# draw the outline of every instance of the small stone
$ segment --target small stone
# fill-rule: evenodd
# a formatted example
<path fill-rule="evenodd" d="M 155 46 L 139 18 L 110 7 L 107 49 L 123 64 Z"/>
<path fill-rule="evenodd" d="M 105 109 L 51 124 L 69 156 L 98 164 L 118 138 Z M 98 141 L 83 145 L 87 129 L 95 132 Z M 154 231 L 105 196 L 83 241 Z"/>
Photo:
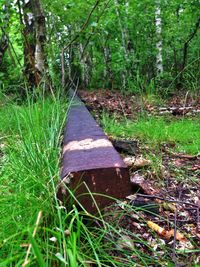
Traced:
<path fill-rule="evenodd" d="M 70 235 L 70 231 L 68 229 L 64 231 L 65 236 L 69 236 Z"/>
<path fill-rule="evenodd" d="M 57 238 L 56 237 L 52 237 L 48 239 L 53 242 L 57 242 Z"/>

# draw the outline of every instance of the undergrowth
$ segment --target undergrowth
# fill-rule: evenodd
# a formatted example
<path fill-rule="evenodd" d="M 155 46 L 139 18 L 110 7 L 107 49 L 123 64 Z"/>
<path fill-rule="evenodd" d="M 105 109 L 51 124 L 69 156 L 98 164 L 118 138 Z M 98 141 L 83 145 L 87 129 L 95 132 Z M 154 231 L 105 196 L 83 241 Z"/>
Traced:
<path fill-rule="evenodd" d="M 80 212 L 74 205 L 67 209 L 56 199 L 56 188 L 59 175 L 61 138 L 67 107 L 60 98 L 47 98 L 39 97 L 36 101 L 29 98 L 20 106 L 13 102 L 1 102 L 0 109 L 1 122 L 0 127 L 0 212 L 1 216 L 0 225 L 0 266 L 22 266 L 27 258 L 27 266 L 68 266 L 72 267 L 79 266 L 163 266 L 172 266 L 168 251 L 161 259 L 149 244 L 137 235 L 120 227 L 118 223 L 124 214 L 138 212 L 126 204 L 121 211 L 109 221 L 108 216 L 93 216 L 84 211 Z M 128 131 L 128 124 L 120 124 L 118 128 L 115 127 L 116 134 L 121 134 L 127 127 L 127 132 L 131 137 L 135 125 L 131 123 Z M 134 245 L 130 248 L 120 245 L 127 242 L 126 238 L 127 234 L 133 241 Z M 109 118 L 103 121 L 107 131 L 113 129 L 114 121 L 109 119 L 109 124 L 105 124 Z M 135 244 L 143 244 L 147 250 L 140 250 Z M 36 222 L 39 214 L 43 214 L 38 220 L 36 228 Z"/>
<path fill-rule="evenodd" d="M 1 121 L 0 128 L 0 135 L 1 151 L 0 162 L 1 166 L 0 173 L 0 210 L 1 218 L 0 227 L 1 231 L 0 236 L 1 243 L 0 258 L 0 266 L 21 266 L 24 260 L 26 251 L 26 244 L 29 243 L 29 236 L 33 231 L 38 212 L 43 210 L 43 221 L 55 212 L 55 183 L 58 179 L 59 167 L 58 163 L 60 140 L 60 132 L 64 117 L 64 112 L 65 108 L 63 103 L 50 98 L 45 100 L 42 97 L 35 102 L 30 98 L 23 105 L 19 106 L 13 103 L 2 104 L 0 110 Z M 48 228 L 39 243 L 40 244 L 45 241 L 45 235 L 48 235 Z"/>
<path fill-rule="evenodd" d="M 130 255 L 124 251 L 122 261 L 115 260 L 110 252 L 110 248 L 114 246 L 113 241 L 106 238 L 108 232 L 115 231 L 118 236 L 120 235 L 111 225 L 103 223 L 102 218 L 93 217 L 83 212 L 78 212 L 75 206 L 68 210 L 57 201 L 56 194 L 56 187 L 59 175 L 59 168 L 61 140 L 61 134 L 65 117 L 66 105 L 59 99 L 48 98 L 48 99 L 40 98 L 36 101 L 29 99 L 21 106 L 8 102 L 7 104 L 1 103 L 0 113 L 1 117 L 0 132 L 1 153 L 0 158 L 0 212 L 1 216 L 0 227 L 0 266 L 22 266 L 27 258 L 28 261 L 26 266 L 89 266 L 89 263 L 94 263 L 98 266 L 122 266 L 124 261 L 132 264 L 133 262 L 129 257 Z M 38 223 L 37 231 L 35 230 L 37 218 L 42 211 L 42 215 Z M 97 229 L 94 224 L 95 219 L 103 226 Z M 26 254 L 31 244 L 30 253 Z M 149 258 L 146 262 L 153 261 Z"/>
<path fill-rule="evenodd" d="M 110 116 L 104 112 L 101 122 L 106 132 L 111 135 L 119 137 L 133 138 L 137 139 L 155 149 L 158 148 L 162 144 L 174 144 L 176 150 L 180 152 L 195 154 L 200 154 L 200 122 L 199 117 L 193 118 L 188 118 L 174 119 L 170 117 L 143 116 L 139 116 L 136 120 L 119 120 L 114 116 Z"/>

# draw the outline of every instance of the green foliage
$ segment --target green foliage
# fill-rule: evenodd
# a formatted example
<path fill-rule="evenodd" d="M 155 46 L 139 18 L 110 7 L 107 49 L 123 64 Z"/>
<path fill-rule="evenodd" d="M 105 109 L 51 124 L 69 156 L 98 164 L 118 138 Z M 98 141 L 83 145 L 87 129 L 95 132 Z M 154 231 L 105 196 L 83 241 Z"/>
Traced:
<path fill-rule="evenodd" d="M 0 11 L 0 40 L 3 35 L 7 36 L 9 46 L 4 55 L 2 64 L 0 64 L 0 89 L 7 93 L 14 92 L 16 93 L 16 87 L 19 91 L 19 86 L 23 80 L 21 76 L 23 65 L 23 40 L 20 32 L 21 28 L 19 21 L 19 18 L 16 7 L 13 3 L 14 2 L 10 0 L 8 1 L 1 1 L 0 6 L 4 7 Z M 0 44 L 1 46 L 1 41 Z"/>
<path fill-rule="evenodd" d="M 42 0 L 46 17 L 46 50 L 49 67 L 49 72 L 56 85 L 61 81 L 61 50 L 65 47 L 65 66 L 66 82 L 73 83 L 73 79 L 79 82 L 80 87 L 106 88 L 110 87 L 123 90 L 128 90 L 134 93 L 148 92 L 150 85 L 154 84 L 154 91 L 174 91 L 177 87 L 198 92 L 200 83 L 199 60 L 199 47 L 200 37 L 198 31 L 188 44 L 188 52 L 186 58 L 186 64 L 183 70 L 184 45 L 194 31 L 199 14 L 200 5 L 198 0 L 192 1 L 183 1 L 177 0 L 160 2 L 162 25 L 161 33 L 163 65 L 164 71 L 161 75 L 157 75 L 156 66 L 156 56 L 158 52 L 156 46 L 159 39 L 156 32 L 155 17 L 157 2 L 148 0 L 142 1 L 115 0 L 109 1 L 99 1 L 98 5 L 94 8 L 96 2 L 92 0 L 86 1 L 76 0 L 58 1 Z M 0 68 L 1 85 L 5 88 L 24 80 L 22 76 L 24 62 L 23 57 L 24 37 L 22 33 L 23 27 L 20 23 L 17 5 L 10 1 L 7 12 L 3 8 L 0 14 L 0 22 L 2 26 L 6 18 L 10 20 L 5 32 L 9 35 L 10 47 L 4 58 L 4 63 Z M 3 6 L 5 1 L 1 0 Z"/>
<path fill-rule="evenodd" d="M 82 77 L 80 78 L 84 84 L 83 75 L 88 75 L 89 83 L 87 86 L 99 88 L 105 87 L 120 88 L 131 91 L 135 93 L 141 92 L 141 84 L 142 82 L 142 91 L 148 91 L 149 84 L 154 83 L 154 89 L 172 89 L 177 85 L 180 74 L 183 58 L 183 52 L 184 44 L 194 29 L 198 16 L 198 9 L 199 5 L 198 1 L 188 2 L 183 2 L 178 0 L 174 0 L 169 3 L 165 1 L 161 1 L 162 32 L 163 48 L 163 58 L 164 72 L 160 78 L 156 76 L 156 56 L 157 52 L 156 45 L 157 39 L 155 25 L 155 15 L 156 3 L 148 0 L 142 1 L 112 1 L 107 3 L 102 2 L 92 14 L 89 21 L 86 20 L 94 4 L 94 1 L 83 2 L 78 0 L 71 2 L 72 1 L 58 2 L 44 1 L 47 13 L 51 11 L 50 21 L 49 23 L 55 26 L 60 35 L 59 49 L 70 44 L 70 47 L 74 52 L 70 59 L 71 63 L 77 64 L 81 66 Z M 189 51 L 187 60 L 188 64 L 183 71 L 184 84 L 186 81 L 188 85 L 184 87 L 190 90 L 198 90 L 199 78 L 199 70 L 198 66 L 199 58 L 198 51 L 199 35 L 196 35 L 189 45 Z M 80 44 L 85 48 L 83 62 L 81 59 Z M 88 27 L 81 31 L 82 27 L 86 21 L 88 22 Z M 56 31 L 52 36 L 52 40 L 57 38 Z M 84 63 L 89 70 L 89 74 L 85 71 Z M 161 80 L 155 83 L 155 78 Z M 141 82 L 138 84 L 138 75 Z M 75 41 L 72 40 L 78 35 Z M 65 54 L 69 53 L 67 49 Z"/>

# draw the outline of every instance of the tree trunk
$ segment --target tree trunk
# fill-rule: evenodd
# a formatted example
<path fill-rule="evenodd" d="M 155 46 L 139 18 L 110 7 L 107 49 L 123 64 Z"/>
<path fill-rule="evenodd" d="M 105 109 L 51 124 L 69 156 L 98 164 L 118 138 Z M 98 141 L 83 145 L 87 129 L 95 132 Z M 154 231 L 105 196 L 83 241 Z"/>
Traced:
<path fill-rule="evenodd" d="M 1 66 L 3 62 L 3 58 L 6 51 L 8 47 L 8 39 L 5 33 L 3 31 L 0 41 L 0 66 Z"/>
<path fill-rule="evenodd" d="M 31 3 L 35 21 L 35 37 L 36 41 L 35 48 L 35 56 L 34 54 L 35 60 L 35 66 L 36 70 L 40 73 L 41 79 L 43 75 L 45 75 L 46 66 L 45 57 L 45 45 L 46 37 L 45 22 L 45 18 L 43 10 L 41 4 L 39 0 L 31 0 Z"/>
<path fill-rule="evenodd" d="M 126 68 L 123 70 L 122 71 L 121 77 L 122 81 L 122 86 L 124 90 L 126 87 L 126 82 L 129 75 L 127 68 L 127 66 L 129 55 L 127 49 L 127 40 L 126 31 L 123 25 L 120 15 L 118 7 L 119 5 L 118 0 L 114 0 L 115 5 L 115 9 L 118 20 L 119 26 L 121 32 L 122 46 L 124 52 L 124 56 L 126 64 Z"/>
<path fill-rule="evenodd" d="M 155 17 L 156 23 L 156 35 L 157 39 L 156 46 L 157 51 L 156 62 L 157 75 L 162 74 L 163 72 L 163 66 L 162 49 L 162 37 L 161 35 L 162 31 L 162 27 L 161 10 L 161 5 L 160 0 L 157 0 L 156 5 Z"/>
<path fill-rule="evenodd" d="M 125 57 L 126 61 L 128 58 L 127 43 L 126 31 L 125 27 L 124 27 L 122 22 L 121 19 L 118 7 L 119 5 L 118 0 L 113 1 L 115 2 L 116 9 L 115 7 L 117 18 L 118 18 L 119 28 L 120 26 L 121 35 L 122 43 Z"/>
<path fill-rule="evenodd" d="M 23 0 L 22 4 L 20 0 L 17 1 L 18 6 L 21 25 L 24 27 L 22 33 L 24 41 L 24 73 L 30 86 L 36 86 L 36 87 L 40 85 L 42 80 L 49 82 L 46 74 L 47 70 L 47 64 L 45 56 L 45 42 L 46 38 L 45 31 L 45 18 L 43 10 L 41 5 L 40 0 Z"/>
<path fill-rule="evenodd" d="M 9 9 L 8 11 L 9 7 L 7 1 L 5 5 L 2 9 L 2 13 L 5 13 L 5 17 L 1 22 L 1 18 L 0 21 L 0 23 L 3 22 L 1 27 L 1 31 L 2 33 L 0 37 L 0 66 L 2 65 L 4 56 L 6 51 L 9 46 L 9 42 L 8 37 L 6 33 L 7 28 L 9 25 Z"/>
<path fill-rule="evenodd" d="M 81 42 L 79 46 L 80 52 L 80 61 L 82 68 L 81 77 L 82 77 L 81 81 L 82 79 L 82 86 L 86 88 L 88 87 L 90 78 L 90 67 L 91 63 L 89 57 L 86 52 L 82 43 Z"/>
<path fill-rule="evenodd" d="M 184 44 L 183 53 L 183 59 L 182 66 L 181 70 L 183 71 L 186 65 L 187 61 L 188 50 L 189 44 L 195 36 L 197 33 L 199 29 L 200 25 L 200 16 L 197 20 L 197 21 L 194 28 L 193 32 L 191 32 L 189 36 L 188 37 L 188 38 Z"/>

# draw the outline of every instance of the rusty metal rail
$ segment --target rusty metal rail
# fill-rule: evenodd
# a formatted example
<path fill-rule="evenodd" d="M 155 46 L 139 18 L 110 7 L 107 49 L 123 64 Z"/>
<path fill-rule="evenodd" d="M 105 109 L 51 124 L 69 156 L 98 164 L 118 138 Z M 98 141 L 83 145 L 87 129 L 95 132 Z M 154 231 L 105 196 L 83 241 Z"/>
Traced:
<path fill-rule="evenodd" d="M 58 198 L 62 200 L 67 199 L 66 186 L 73 190 L 76 197 L 83 207 L 89 212 L 93 213 L 97 211 L 96 204 L 101 209 L 113 202 L 111 198 L 123 198 L 131 193 L 130 179 L 128 169 L 118 153 L 87 109 L 78 97 L 76 96 L 73 101 L 68 115 L 67 122 L 64 132 L 64 137 L 63 152 L 61 172 L 61 182 L 58 191 Z"/>

